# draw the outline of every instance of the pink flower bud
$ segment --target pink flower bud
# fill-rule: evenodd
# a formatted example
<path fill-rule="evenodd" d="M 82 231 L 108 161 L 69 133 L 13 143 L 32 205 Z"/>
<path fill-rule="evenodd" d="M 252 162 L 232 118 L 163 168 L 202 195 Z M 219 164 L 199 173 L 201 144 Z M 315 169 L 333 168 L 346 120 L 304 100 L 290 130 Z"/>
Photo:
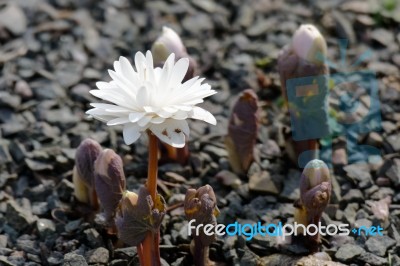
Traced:
<path fill-rule="evenodd" d="M 152 51 L 155 65 L 158 65 L 165 61 L 171 53 L 174 53 L 176 57 L 176 61 L 183 57 L 187 57 L 187 53 L 186 48 L 183 44 L 181 39 L 175 31 L 168 27 L 164 26 L 162 30 L 162 34 L 154 43 L 151 50 Z"/>
<path fill-rule="evenodd" d="M 316 27 L 310 24 L 305 25 L 301 25 L 299 29 L 295 33 L 293 37 L 292 44 L 293 48 L 298 56 L 303 59 L 315 63 L 322 63 L 323 60 L 318 60 L 317 56 L 320 54 L 320 56 L 326 56 L 327 50 L 327 46 L 324 38 L 321 34 Z"/>

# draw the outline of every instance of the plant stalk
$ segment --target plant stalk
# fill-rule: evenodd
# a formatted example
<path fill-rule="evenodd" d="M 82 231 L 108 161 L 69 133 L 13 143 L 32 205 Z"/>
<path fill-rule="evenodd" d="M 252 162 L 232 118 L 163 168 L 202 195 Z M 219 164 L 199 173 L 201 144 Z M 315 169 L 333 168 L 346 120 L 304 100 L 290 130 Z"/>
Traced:
<path fill-rule="evenodd" d="M 201 242 L 200 237 L 194 237 L 194 262 L 195 266 L 204 266 L 208 265 L 209 246 L 204 246 Z"/>
<path fill-rule="evenodd" d="M 148 133 L 149 139 L 149 144 L 148 167 L 148 177 L 146 185 L 150 195 L 154 203 L 156 202 L 157 186 L 158 159 L 158 139 L 154 134 L 149 131 Z M 139 262 L 143 266 L 157 266 L 161 265 L 160 259 L 159 248 L 159 232 L 155 233 L 150 231 L 146 235 L 145 239 L 142 243 L 143 251 L 143 261 Z"/>

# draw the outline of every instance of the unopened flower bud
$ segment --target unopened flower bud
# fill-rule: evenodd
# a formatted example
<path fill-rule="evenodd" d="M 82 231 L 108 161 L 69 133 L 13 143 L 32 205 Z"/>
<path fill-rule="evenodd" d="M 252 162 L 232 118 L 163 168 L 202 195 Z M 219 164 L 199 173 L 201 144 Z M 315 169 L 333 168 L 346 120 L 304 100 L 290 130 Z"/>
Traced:
<path fill-rule="evenodd" d="M 213 190 L 211 186 L 206 185 L 196 190 L 194 189 L 188 189 L 185 197 L 184 206 L 186 216 L 188 220 L 196 220 L 195 224 L 209 224 L 216 225 L 216 217 L 219 213 L 219 210 L 216 204 L 216 198 Z M 209 246 L 215 239 L 215 235 L 208 236 L 202 233 L 198 236 L 194 235 L 195 237 L 199 237 L 201 244 L 205 246 Z"/>
<path fill-rule="evenodd" d="M 234 105 L 229 121 L 228 129 L 228 133 L 225 139 L 225 145 L 227 149 L 230 164 L 234 172 L 238 174 L 246 174 L 250 166 L 254 159 L 254 147 L 256 143 L 258 133 L 259 123 L 258 97 L 253 89 L 247 89 L 242 92 Z"/>
<path fill-rule="evenodd" d="M 168 27 L 164 26 L 162 30 L 162 34 L 153 44 L 151 50 L 153 54 L 153 59 L 155 67 L 156 66 L 162 65 L 167 59 L 170 54 L 175 54 L 175 60 L 177 61 L 182 58 L 189 58 L 189 66 L 183 81 L 184 82 L 194 77 L 194 73 L 196 69 L 197 65 L 194 59 L 188 55 L 187 50 L 178 34 L 175 31 Z"/>
<path fill-rule="evenodd" d="M 151 49 L 153 56 L 155 65 L 158 65 L 166 61 L 166 60 L 171 53 L 174 53 L 176 57 L 176 61 L 183 57 L 187 57 L 187 52 L 185 47 L 182 42 L 181 38 L 179 36 L 175 31 L 168 27 L 164 26 L 162 30 L 162 34 L 154 43 Z"/>
<path fill-rule="evenodd" d="M 126 186 L 125 176 L 123 169 L 123 163 L 121 157 L 114 152 L 113 150 L 109 149 L 105 149 L 100 153 L 95 162 L 95 186 L 97 194 L 104 212 L 105 217 L 108 222 L 111 222 L 112 218 L 114 218 L 116 211 L 121 199 Z"/>
<path fill-rule="evenodd" d="M 84 139 L 78 147 L 76 151 L 75 161 L 76 169 L 78 174 L 82 179 L 82 180 L 87 186 L 92 187 L 94 186 L 94 163 L 100 153 L 102 149 L 99 143 L 94 140 L 90 139 Z"/>
<path fill-rule="evenodd" d="M 326 56 L 327 51 L 327 47 L 326 42 L 324 38 L 316 27 L 310 24 L 305 25 L 301 25 L 299 29 L 294 33 L 292 44 L 293 48 L 298 56 L 303 59 L 315 63 L 322 63 L 321 56 Z"/>
<path fill-rule="evenodd" d="M 302 168 L 308 161 L 317 157 L 318 143 L 318 138 L 328 136 L 330 132 L 328 121 L 327 101 L 328 91 L 329 68 L 324 59 L 327 53 L 327 46 L 323 37 L 314 25 L 302 25 L 294 34 L 291 45 L 286 45 L 280 52 L 278 56 L 278 70 L 280 77 L 282 94 L 289 111 L 292 127 L 292 138 L 287 142 L 295 152 L 291 159 Z"/>
<path fill-rule="evenodd" d="M 308 163 L 305 167 L 301 176 L 300 187 L 300 196 L 302 204 L 307 211 L 308 223 L 317 224 L 324 210 L 329 202 L 332 188 L 329 170 L 328 166 L 324 162 L 320 160 L 314 159 Z"/>

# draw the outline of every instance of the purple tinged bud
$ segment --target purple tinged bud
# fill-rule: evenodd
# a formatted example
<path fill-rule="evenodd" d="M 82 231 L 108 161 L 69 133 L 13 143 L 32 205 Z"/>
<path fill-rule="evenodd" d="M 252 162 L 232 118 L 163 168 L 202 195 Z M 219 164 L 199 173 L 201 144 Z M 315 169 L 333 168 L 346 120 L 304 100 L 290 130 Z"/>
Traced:
<path fill-rule="evenodd" d="M 329 169 L 326 164 L 322 160 L 314 159 L 307 164 L 303 171 L 301 176 L 300 187 L 300 196 L 302 204 L 307 211 L 308 223 L 317 224 L 324 210 L 328 204 L 330 199 L 332 187 Z"/>
<path fill-rule="evenodd" d="M 228 130 L 228 134 L 225 139 L 225 145 L 228 151 L 230 164 L 235 173 L 240 174 L 245 174 L 249 168 L 254 159 L 254 147 L 256 143 L 258 133 L 259 123 L 258 97 L 253 89 L 246 89 L 241 93 L 234 106 L 229 121 Z"/>
<path fill-rule="evenodd" d="M 113 150 L 109 149 L 105 149 L 100 153 L 95 162 L 95 188 L 102 207 L 107 221 L 111 222 L 112 218 L 114 218 L 116 211 L 126 187 L 126 183 L 123 168 L 123 163 L 121 157 L 114 152 Z"/>
<path fill-rule="evenodd" d="M 84 139 L 78 147 L 76 151 L 75 162 L 76 170 L 78 175 L 86 185 L 90 188 L 94 188 L 94 163 L 100 153 L 102 149 L 99 143 L 94 140 L 90 139 Z"/>
<path fill-rule="evenodd" d="M 219 210 L 216 204 L 216 199 L 215 194 L 211 186 L 206 185 L 196 190 L 194 189 L 188 189 L 185 197 L 184 206 L 185 213 L 188 220 L 196 220 L 195 224 L 209 224 L 216 225 L 216 218 L 219 214 Z M 194 237 L 198 237 L 200 241 L 203 246 L 209 246 L 215 239 L 215 235 L 208 236 L 203 233 L 198 236 L 194 235 Z"/>
<path fill-rule="evenodd" d="M 286 45 L 280 52 L 278 56 L 278 70 L 281 82 L 282 93 L 287 101 L 286 85 L 286 81 L 290 79 L 314 76 L 325 75 L 329 74 L 329 69 L 321 56 L 326 58 L 327 50 L 326 41 L 315 26 L 311 25 L 302 25 L 294 34 L 291 45 Z"/>

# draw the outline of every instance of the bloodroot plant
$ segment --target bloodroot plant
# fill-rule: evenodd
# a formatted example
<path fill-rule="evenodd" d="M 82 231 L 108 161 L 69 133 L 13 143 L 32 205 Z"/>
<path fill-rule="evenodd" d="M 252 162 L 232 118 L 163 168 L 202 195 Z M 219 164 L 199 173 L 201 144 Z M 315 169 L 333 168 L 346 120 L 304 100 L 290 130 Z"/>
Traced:
<path fill-rule="evenodd" d="M 295 213 L 294 217 L 296 222 L 305 226 L 314 225 L 312 230 L 316 230 L 322 214 L 329 202 L 331 194 L 332 187 L 329 169 L 323 161 L 314 159 L 306 165 L 302 173 L 300 183 L 300 199 L 294 203 Z M 318 231 L 315 235 L 311 235 L 301 230 L 298 233 L 302 244 L 312 252 L 318 251 L 320 241 L 320 237 Z M 300 226 L 299 229 L 303 229 Z"/>
<path fill-rule="evenodd" d="M 228 152 L 230 165 L 235 173 L 240 174 L 246 174 L 247 171 L 254 159 L 254 149 L 257 139 L 259 123 L 258 98 L 255 92 L 251 88 L 243 91 L 240 95 L 233 108 L 229 122 L 228 129 L 228 134 L 225 138 L 225 145 Z"/>
<path fill-rule="evenodd" d="M 185 197 L 184 206 L 185 213 L 188 220 L 193 222 L 192 226 L 196 227 L 202 223 L 204 227 L 197 231 L 199 232 L 198 236 L 195 229 L 192 230 L 194 249 L 193 253 L 195 260 L 195 266 L 202 266 L 209 265 L 212 263 L 209 259 L 209 246 L 215 239 L 215 234 L 210 235 L 206 235 L 203 228 L 209 225 L 213 228 L 217 225 L 216 216 L 218 216 L 219 212 L 216 202 L 215 194 L 211 186 L 206 185 L 196 190 L 194 189 L 188 189 Z"/>
<path fill-rule="evenodd" d="M 302 25 L 294 34 L 291 44 L 284 47 L 279 54 L 278 59 L 278 70 L 281 82 L 281 90 L 289 110 L 292 123 L 292 131 L 295 131 L 297 135 L 302 135 L 302 140 L 293 141 L 291 132 L 284 132 L 286 139 L 286 148 L 289 155 L 293 162 L 297 164 L 301 154 L 306 151 L 312 151 L 308 154 L 304 154 L 305 157 L 304 162 L 317 158 L 318 142 L 318 138 L 329 134 L 328 118 L 326 100 L 328 89 L 328 81 L 329 69 L 327 65 L 324 61 L 327 53 L 327 46 L 324 38 L 315 26 L 311 25 Z M 290 80 L 294 81 L 294 88 L 287 87 Z M 295 100 L 288 97 L 289 93 L 295 96 Z M 317 125 L 313 128 L 312 123 L 314 120 Z M 310 77 L 310 82 L 302 83 Z M 316 133 L 317 137 L 309 137 Z"/>
<path fill-rule="evenodd" d="M 91 103 L 92 109 L 88 110 L 88 114 L 110 126 L 123 125 L 123 139 L 127 145 L 134 143 L 143 133 L 147 134 L 149 142 L 148 163 L 148 174 L 146 187 L 141 189 L 137 196 L 132 196 L 126 200 L 126 194 L 123 200 L 122 217 L 118 222 L 122 229 L 131 226 L 135 227 L 138 223 L 142 225 L 138 229 L 139 237 L 131 234 L 132 242 L 123 236 L 123 240 L 128 244 L 136 244 L 141 265 L 160 265 L 159 244 L 159 228 L 165 208 L 165 203 L 161 195 L 157 193 L 158 154 L 158 140 L 176 148 L 183 148 L 190 132 L 186 118 L 202 120 L 215 126 L 216 120 L 212 114 L 196 105 L 203 102 L 203 98 L 210 96 L 216 93 L 209 84 L 203 82 L 204 78 L 195 77 L 183 82 L 189 67 L 189 58 L 182 58 L 175 62 L 175 54 L 169 55 L 162 67 L 154 67 L 152 52 L 148 51 L 145 55 L 138 51 L 135 56 L 135 70 L 126 57 L 120 57 L 114 64 L 114 70 L 108 70 L 112 80 L 108 82 L 100 82 L 96 83 L 98 90 L 90 90 L 91 94 L 110 103 Z M 131 225 L 129 221 L 134 221 Z"/>

